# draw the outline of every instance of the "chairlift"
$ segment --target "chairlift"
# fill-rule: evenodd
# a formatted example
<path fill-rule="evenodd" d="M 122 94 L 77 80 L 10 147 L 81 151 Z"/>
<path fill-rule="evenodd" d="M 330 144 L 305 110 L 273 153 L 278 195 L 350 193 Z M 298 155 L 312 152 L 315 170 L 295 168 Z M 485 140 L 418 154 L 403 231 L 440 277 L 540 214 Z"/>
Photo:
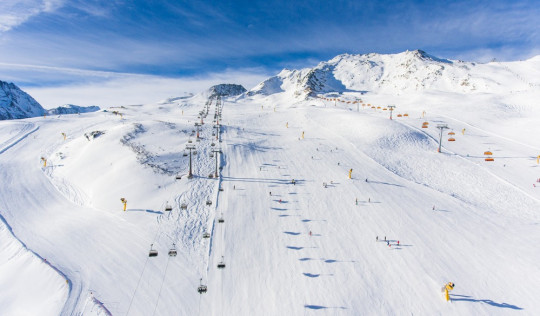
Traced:
<path fill-rule="evenodd" d="M 402 114 L 398 114 L 397 117 L 402 117 Z"/>
<path fill-rule="evenodd" d="M 215 143 L 211 143 L 211 146 L 215 146 Z"/>
<path fill-rule="evenodd" d="M 206 205 L 209 205 L 207 206 L 212 205 L 212 201 L 211 200 L 207 200 L 206 203 Z"/>
<path fill-rule="evenodd" d="M 166 211 L 172 211 L 172 206 L 167 204 L 166 203 L 165 210 Z"/>
<path fill-rule="evenodd" d="M 455 141 L 455 138 L 450 137 L 448 140 L 449 141 Z"/>
<path fill-rule="evenodd" d="M 214 157 L 214 153 L 212 152 L 209 154 L 210 158 L 213 158 Z"/>
<path fill-rule="evenodd" d="M 203 233 L 203 238 L 210 238 L 210 233 L 206 232 Z"/>
<path fill-rule="evenodd" d="M 486 151 L 485 150 L 484 155 L 492 155 L 494 154 L 490 151 Z"/>
<path fill-rule="evenodd" d="M 494 161 L 494 158 L 490 157 L 486 158 L 485 157 L 485 161 Z"/>
<path fill-rule="evenodd" d="M 188 156 L 187 152 L 184 151 L 183 153 L 183 157 L 184 157 Z"/>
<path fill-rule="evenodd" d="M 158 251 L 154 249 L 152 249 L 153 244 L 151 244 L 151 248 L 149 252 L 149 257 L 157 257 L 158 255 Z"/>
<path fill-rule="evenodd" d="M 181 209 L 184 210 L 188 209 L 187 208 L 187 204 L 186 203 L 182 203 L 181 205 Z"/>
<path fill-rule="evenodd" d="M 200 280 L 200 285 L 199 285 L 197 290 L 199 294 L 202 294 L 207 292 L 207 286 L 202 284 L 202 277 Z"/>
<path fill-rule="evenodd" d="M 455 132 L 452 131 L 447 134 L 449 135 L 455 135 Z"/>
<path fill-rule="evenodd" d="M 217 268 L 220 269 L 226 268 L 225 267 L 225 263 L 222 255 L 222 260 L 217 264 Z"/>
<path fill-rule="evenodd" d="M 224 223 L 224 220 L 223 215 L 218 219 L 218 223 Z"/>
<path fill-rule="evenodd" d="M 188 143 L 192 143 L 192 142 L 191 138 L 189 141 L 188 139 Z"/>
<path fill-rule="evenodd" d="M 175 245 L 173 242 L 173 247 L 169 250 L 168 255 L 171 257 L 176 257 L 177 255 L 177 251 L 175 247 Z"/>
<path fill-rule="evenodd" d="M 214 176 L 211 172 L 208 176 L 208 178 L 213 178 Z"/>
<path fill-rule="evenodd" d="M 175 178 L 177 179 L 175 180 L 180 180 L 182 176 L 179 174 L 178 175 L 177 174 Z"/>

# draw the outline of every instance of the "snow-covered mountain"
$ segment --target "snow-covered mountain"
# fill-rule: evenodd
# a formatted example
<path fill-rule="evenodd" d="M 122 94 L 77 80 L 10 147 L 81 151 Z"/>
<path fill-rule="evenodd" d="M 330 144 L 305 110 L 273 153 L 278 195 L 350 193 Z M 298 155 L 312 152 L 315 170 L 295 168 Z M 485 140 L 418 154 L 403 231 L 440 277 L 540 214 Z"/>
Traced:
<path fill-rule="evenodd" d="M 0 81 L 0 120 L 15 119 L 34 117 L 43 115 L 46 111 L 39 103 L 28 94 L 12 83 Z"/>
<path fill-rule="evenodd" d="M 97 106 L 80 106 L 71 104 L 67 104 L 53 109 L 48 110 L 47 113 L 51 115 L 66 114 L 76 114 L 94 112 L 98 111 L 101 109 Z"/>
<path fill-rule="evenodd" d="M 212 86 L 209 90 L 209 95 L 213 97 L 216 96 L 237 96 L 247 91 L 242 85 L 234 84 L 219 84 Z"/>
<path fill-rule="evenodd" d="M 536 299 L 540 269 L 537 245 L 540 240 L 540 117 L 538 80 L 540 57 L 521 62 L 476 64 L 442 60 L 411 52 L 394 55 L 377 55 L 380 71 L 393 83 L 374 80 L 351 61 L 362 56 L 343 55 L 312 69 L 285 71 L 239 97 L 215 97 L 229 92 L 212 88 L 196 95 L 170 99 L 154 104 L 132 104 L 91 113 L 0 121 L 0 199 L 0 315 L 130 315 L 482 315 L 539 314 L 540 300 Z M 449 79 L 459 63 L 468 65 L 472 84 L 489 79 L 502 84 L 494 91 L 466 90 Z M 407 80 L 399 78 L 397 57 L 410 58 L 409 69 L 417 68 Z M 449 282 L 456 283 L 447 302 L 440 288 Z M 365 104 L 329 100 L 333 94 L 344 100 L 360 97 Z M 437 65 L 446 67 L 438 77 L 424 75 Z M 427 83 L 423 90 L 406 85 L 414 81 Z M 323 93 L 327 98 L 301 98 L 310 94 Z M 396 105 L 390 120 L 388 104 Z"/>
<path fill-rule="evenodd" d="M 319 63 L 316 67 L 299 70 L 283 70 L 279 74 L 264 81 L 247 93 L 253 95 L 259 94 L 266 95 L 282 92 L 287 92 L 302 98 L 330 92 L 345 92 L 349 91 L 398 94 L 404 92 L 433 91 L 440 91 L 464 93 L 483 92 L 508 92 L 540 88 L 540 74 L 538 70 L 540 66 L 540 58 L 536 57 L 526 61 L 505 63 L 495 62 L 484 64 L 443 59 L 432 56 L 421 50 L 417 50 L 394 54 L 377 54 L 373 53 L 360 55 L 342 54 L 326 62 Z"/>

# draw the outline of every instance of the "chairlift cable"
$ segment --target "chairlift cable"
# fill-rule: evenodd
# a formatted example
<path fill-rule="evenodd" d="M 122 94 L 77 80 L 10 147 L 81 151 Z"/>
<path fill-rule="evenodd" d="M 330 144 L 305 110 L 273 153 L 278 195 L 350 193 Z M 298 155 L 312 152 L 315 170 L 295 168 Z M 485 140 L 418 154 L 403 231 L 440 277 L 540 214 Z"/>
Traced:
<path fill-rule="evenodd" d="M 160 297 L 164 283 L 167 273 L 168 267 L 170 260 L 170 255 L 167 260 L 166 268 L 164 273 L 163 276 L 162 281 L 158 295 L 156 303 L 155 308 L 152 315 L 155 315 L 155 313 L 157 309 L 159 303 Z"/>
<path fill-rule="evenodd" d="M 140 284 L 140 282 L 141 280 L 148 262 L 149 257 L 147 257 L 142 271 L 138 281 L 134 292 L 130 301 L 127 312 L 126 311 L 126 316 L 128 315 L 134 299 L 136 293 Z"/>

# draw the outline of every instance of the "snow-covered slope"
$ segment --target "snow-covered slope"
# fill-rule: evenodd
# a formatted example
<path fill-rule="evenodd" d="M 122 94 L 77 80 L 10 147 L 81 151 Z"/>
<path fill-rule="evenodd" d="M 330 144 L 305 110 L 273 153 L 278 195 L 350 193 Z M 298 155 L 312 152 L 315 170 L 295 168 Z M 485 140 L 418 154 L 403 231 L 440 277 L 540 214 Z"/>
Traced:
<path fill-rule="evenodd" d="M 430 55 L 420 50 L 393 54 L 373 54 L 355 55 L 345 54 L 337 56 L 329 61 L 320 63 L 312 69 L 294 70 L 284 70 L 279 74 L 261 83 L 250 91 L 249 95 L 260 94 L 266 95 L 284 91 L 288 91 L 303 98 L 307 95 L 313 96 L 319 93 L 352 91 L 378 93 L 394 93 L 413 92 L 430 90 L 461 93 L 484 92 L 494 93 L 518 91 L 540 87 L 540 80 L 538 75 L 539 63 L 537 57 L 526 61 L 506 63 L 495 62 L 483 64 L 442 59 Z"/>
<path fill-rule="evenodd" d="M 0 281 L 9 280 L 10 287 L 0 287 L 0 311 L 13 311 L 30 301 L 43 308 L 43 315 L 107 315 L 538 315 L 540 302 L 536 297 L 540 255 L 534 246 L 540 242 L 540 164 L 539 90 L 533 85 L 525 89 L 478 93 L 441 91 L 436 89 L 361 94 L 342 81 L 325 84 L 325 95 L 339 95 L 341 99 L 361 98 L 365 106 L 316 98 L 298 99 L 298 85 L 312 70 L 282 71 L 272 85 L 263 85 L 258 93 L 219 98 L 206 93 L 149 104 L 118 107 L 74 116 L 51 116 L 0 122 L 0 178 L 7 184 L 0 187 L 0 214 L 4 220 L 0 230 L 0 257 Z M 502 64 L 518 75 L 511 84 L 534 83 L 534 60 Z M 30 280 L 48 296 L 23 297 Z M 440 288 L 447 282 L 456 283 L 447 303 Z M 490 64 L 482 76 L 497 78 L 498 64 Z M 445 124 L 441 153 L 437 152 L 439 136 L 438 124 Z M 395 104 L 392 121 L 385 106 Z M 28 268 L 12 276 L 15 266 Z M 207 285 L 207 292 L 198 294 L 198 286 Z M 149 257 L 150 249 L 159 251 L 157 257 Z M 431 58 L 427 63 L 448 63 Z M 127 200 L 125 212 L 120 198 Z M 194 177 L 189 178 L 190 161 Z"/>
<path fill-rule="evenodd" d="M 17 119 L 39 116 L 43 115 L 45 111 L 42 106 L 29 95 L 20 89 L 14 84 L 0 81 L 0 120 Z"/>

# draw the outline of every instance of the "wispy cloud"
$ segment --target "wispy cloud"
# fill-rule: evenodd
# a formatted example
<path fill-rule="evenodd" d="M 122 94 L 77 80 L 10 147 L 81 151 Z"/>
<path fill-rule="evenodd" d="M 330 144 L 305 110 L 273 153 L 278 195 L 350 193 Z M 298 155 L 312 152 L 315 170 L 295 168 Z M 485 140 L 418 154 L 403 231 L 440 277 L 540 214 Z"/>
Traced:
<path fill-rule="evenodd" d="M 0 1 L 0 32 L 5 32 L 25 22 L 31 18 L 45 12 L 46 13 L 54 11 L 63 5 L 64 0 L 9 0 L 9 1 Z"/>
<path fill-rule="evenodd" d="M 74 104 L 86 106 L 91 105 L 107 106 L 132 104 L 151 103 L 171 97 L 181 96 L 187 93 L 197 93 L 219 83 L 232 83 L 241 84 L 250 89 L 270 75 L 264 69 L 256 68 L 228 70 L 218 73 L 212 73 L 174 78 L 150 75 L 96 71 L 69 68 L 0 63 L 0 72 L 10 74 L 7 78 L 19 85 L 45 107 L 50 108 L 65 104 Z M 42 84 L 37 85 L 33 83 L 42 81 Z"/>

